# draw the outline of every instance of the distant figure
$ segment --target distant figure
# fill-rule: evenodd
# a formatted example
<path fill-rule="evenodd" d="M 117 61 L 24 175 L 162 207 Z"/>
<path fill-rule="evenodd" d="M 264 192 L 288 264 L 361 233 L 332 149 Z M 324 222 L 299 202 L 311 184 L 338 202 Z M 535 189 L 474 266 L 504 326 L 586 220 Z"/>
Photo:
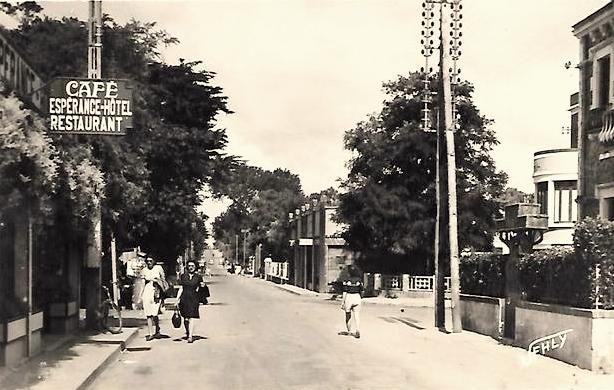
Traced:
<path fill-rule="evenodd" d="M 340 335 L 351 335 L 356 338 L 360 338 L 360 320 L 361 294 L 364 288 L 362 279 L 362 275 L 358 268 L 354 265 L 350 265 L 347 270 L 349 275 L 342 283 L 342 290 L 343 292 L 341 308 L 345 313 L 345 319 L 347 331 L 339 332 Z M 352 332 L 352 318 L 354 323 L 354 332 Z"/>
<path fill-rule="evenodd" d="M 148 335 L 145 340 L 149 341 L 160 336 L 159 316 L 160 308 L 162 302 L 160 284 L 162 280 L 165 280 L 165 274 L 163 268 L 159 265 L 155 265 L 154 259 L 149 256 L 146 260 L 146 267 L 142 270 L 141 277 L 145 280 L 145 285 L 142 291 L 141 299 L 143 303 L 144 312 L 147 319 L 148 331 Z M 155 325 L 155 333 L 151 331 Z"/>
<path fill-rule="evenodd" d="M 198 291 L 200 288 L 204 288 L 205 284 L 201 275 L 196 272 L 197 268 L 196 262 L 189 260 L 186 265 L 187 271 L 180 275 L 179 281 L 180 287 L 177 296 L 177 305 L 181 315 L 184 319 L 184 325 L 186 332 L 186 336 L 188 343 L 192 343 L 195 324 L 196 319 L 199 319 L 199 305 L 200 303 Z"/>

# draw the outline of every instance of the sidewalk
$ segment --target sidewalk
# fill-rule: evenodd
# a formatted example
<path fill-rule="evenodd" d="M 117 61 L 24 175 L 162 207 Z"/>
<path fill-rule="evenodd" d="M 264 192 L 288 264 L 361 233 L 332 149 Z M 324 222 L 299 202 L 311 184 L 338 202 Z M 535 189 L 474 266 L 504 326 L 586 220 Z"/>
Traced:
<path fill-rule="evenodd" d="M 139 331 L 138 327 L 125 327 L 128 322 L 136 323 L 135 313 L 131 311 L 121 312 L 126 318 L 122 332 L 118 334 L 105 333 L 91 334 L 80 332 L 74 335 L 46 336 L 45 344 L 42 353 L 30 359 L 18 367 L 0 367 L 0 389 L 6 390 L 21 389 L 44 390 L 73 390 L 85 388 L 110 363 L 125 349 L 127 344 L 137 336 Z"/>

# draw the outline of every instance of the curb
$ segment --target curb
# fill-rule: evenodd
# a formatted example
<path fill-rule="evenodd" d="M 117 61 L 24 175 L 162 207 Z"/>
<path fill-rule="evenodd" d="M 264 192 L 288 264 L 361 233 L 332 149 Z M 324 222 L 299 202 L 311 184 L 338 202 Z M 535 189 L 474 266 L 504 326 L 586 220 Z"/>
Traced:
<path fill-rule="evenodd" d="M 308 290 L 300 291 L 290 288 L 286 288 L 285 285 L 271 282 L 273 286 L 274 286 L 279 289 L 295 295 L 304 296 L 320 297 L 320 293 L 314 292 Z"/>
<path fill-rule="evenodd" d="M 139 335 L 140 328 L 136 328 L 136 329 L 126 340 L 122 340 L 117 343 L 117 347 L 105 358 L 103 362 L 88 375 L 83 381 L 83 382 L 76 387 L 76 390 L 83 390 L 90 386 L 93 382 L 111 363 L 115 361 L 122 352 L 126 349 L 126 345 L 130 343 L 130 342 Z M 109 342 L 101 342 L 107 344 L 113 344 L 115 343 Z M 100 342 L 93 341 L 90 343 L 98 343 Z"/>

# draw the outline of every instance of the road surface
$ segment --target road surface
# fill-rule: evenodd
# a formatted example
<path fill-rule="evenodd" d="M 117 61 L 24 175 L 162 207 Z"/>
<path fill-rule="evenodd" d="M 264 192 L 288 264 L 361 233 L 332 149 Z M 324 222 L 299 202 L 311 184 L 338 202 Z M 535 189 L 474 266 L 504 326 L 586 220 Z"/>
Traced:
<path fill-rule="evenodd" d="M 172 328 L 168 311 L 162 322 L 163 333 L 170 337 L 149 342 L 151 351 L 125 352 L 92 383 L 91 389 L 268 389 L 546 389 L 614 389 L 614 377 L 597 375 L 548 358 L 533 357 L 521 349 L 499 345 L 495 340 L 468 332 L 460 334 L 444 334 L 432 329 L 432 310 L 428 308 L 414 308 L 384 305 L 364 305 L 360 339 L 337 335 L 344 327 L 344 317 L 338 302 L 312 297 L 295 295 L 279 289 L 270 282 L 239 275 L 217 275 L 210 279 L 211 305 L 201 307 L 201 317 L 195 333 L 200 337 L 191 345 L 182 339 L 183 330 Z M 146 344 L 142 339 L 136 344 Z"/>

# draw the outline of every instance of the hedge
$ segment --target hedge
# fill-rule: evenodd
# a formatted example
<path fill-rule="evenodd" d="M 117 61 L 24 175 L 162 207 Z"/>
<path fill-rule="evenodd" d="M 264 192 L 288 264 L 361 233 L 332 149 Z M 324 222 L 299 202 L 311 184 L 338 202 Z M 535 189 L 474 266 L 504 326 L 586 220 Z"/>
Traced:
<path fill-rule="evenodd" d="M 519 275 L 523 299 L 534 302 L 549 303 L 584 308 L 614 309 L 614 222 L 605 221 L 600 219 L 587 218 L 576 224 L 573 247 L 553 247 L 522 256 L 519 260 Z M 461 260 L 461 289 L 462 293 L 500 297 L 504 296 L 505 275 L 504 268 L 506 256 L 489 253 L 464 255 Z"/>
<path fill-rule="evenodd" d="M 461 293 L 468 294 L 498 297 L 504 297 L 505 275 L 504 270 L 505 258 L 507 257 L 500 254 L 490 253 L 472 253 L 461 256 L 460 273 Z"/>
<path fill-rule="evenodd" d="M 598 302 L 598 308 L 610 309 L 614 309 L 614 223 L 598 219 L 586 218 L 576 225 L 574 236 L 574 249 L 579 262 L 591 265 L 591 280 L 590 291 L 586 293 L 590 298 L 591 303 Z"/>
<path fill-rule="evenodd" d="M 523 299 L 534 302 L 558 304 L 576 307 L 591 308 L 592 304 L 592 298 L 590 293 L 592 284 L 592 267 L 586 260 L 579 257 L 571 247 L 554 247 L 537 251 L 531 254 L 523 256 L 519 262 L 519 277 L 523 294 Z"/>

